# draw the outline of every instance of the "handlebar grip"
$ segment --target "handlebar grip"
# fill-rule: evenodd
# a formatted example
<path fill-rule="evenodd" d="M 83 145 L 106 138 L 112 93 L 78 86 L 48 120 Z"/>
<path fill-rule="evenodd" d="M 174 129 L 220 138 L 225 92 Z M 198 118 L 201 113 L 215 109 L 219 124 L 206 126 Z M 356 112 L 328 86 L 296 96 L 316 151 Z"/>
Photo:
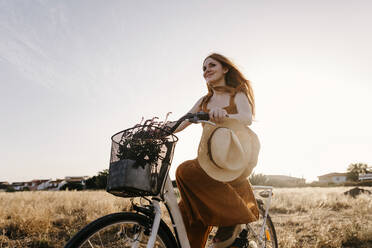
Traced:
<path fill-rule="evenodd" d="M 203 112 L 198 112 L 196 113 L 189 113 L 185 115 L 178 120 L 174 126 L 169 129 L 169 132 L 172 133 L 176 130 L 183 121 L 188 119 L 190 122 L 195 123 L 196 123 L 201 120 L 205 121 L 209 121 L 209 113 Z"/>
<path fill-rule="evenodd" d="M 208 121 L 209 119 L 209 113 L 203 112 L 200 112 L 196 113 L 197 118 L 200 120 Z"/>

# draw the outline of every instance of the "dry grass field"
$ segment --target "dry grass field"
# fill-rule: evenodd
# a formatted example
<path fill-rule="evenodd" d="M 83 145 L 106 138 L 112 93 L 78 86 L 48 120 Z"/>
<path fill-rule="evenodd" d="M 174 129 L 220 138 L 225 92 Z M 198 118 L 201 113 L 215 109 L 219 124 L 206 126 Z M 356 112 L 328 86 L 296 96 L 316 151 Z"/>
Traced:
<path fill-rule="evenodd" d="M 303 248 L 312 247 L 332 248 L 337 247 L 372 247 L 372 195 L 361 195 L 354 199 L 348 196 L 344 196 L 343 192 L 351 188 L 297 188 L 275 189 L 272 207 L 270 213 L 276 228 L 279 241 L 279 246 L 284 248 L 299 247 Z M 86 192 L 65 191 L 63 192 L 26 192 L 8 193 L 0 192 L 0 248 L 9 247 L 62 247 L 70 236 L 89 222 L 103 215 L 123 210 L 127 208 L 129 200 L 115 197 L 103 191 L 93 192 Z"/>

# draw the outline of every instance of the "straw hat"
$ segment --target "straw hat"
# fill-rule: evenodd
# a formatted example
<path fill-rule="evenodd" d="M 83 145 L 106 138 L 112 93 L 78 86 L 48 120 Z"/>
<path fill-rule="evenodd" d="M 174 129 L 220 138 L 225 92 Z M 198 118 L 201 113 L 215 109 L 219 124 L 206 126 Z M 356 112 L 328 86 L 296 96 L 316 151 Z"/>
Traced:
<path fill-rule="evenodd" d="M 198 160 L 201 167 L 209 176 L 218 181 L 225 182 L 229 182 L 234 180 L 243 175 L 248 176 L 252 170 L 256 166 L 260 145 L 257 136 L 252 130 L 247 127 L 239 128 L 230 128 L 231 126 L 226 127 L 205 125 L 203 129 L 203 132 L 198 151 Z"/>

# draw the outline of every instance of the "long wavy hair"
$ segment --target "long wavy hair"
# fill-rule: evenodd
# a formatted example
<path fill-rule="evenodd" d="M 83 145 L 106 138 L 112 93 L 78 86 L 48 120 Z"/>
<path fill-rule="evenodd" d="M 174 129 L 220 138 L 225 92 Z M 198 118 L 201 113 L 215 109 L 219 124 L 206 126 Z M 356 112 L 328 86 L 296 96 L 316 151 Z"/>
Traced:
<path fill-rule="evenodd" d="M 255 103 L 253 91 L 250 81 L 246 79 L 243 75 L 238 69 L 236 65 L 230 60 L 224 56 L 220 54 L 214 53 L 212 53 L 204 59 L 204 63 L 206 59 L 211 58 L 221 63 L 223 67 L 228 69 L 228 71 L 225 75 L 225 79 L 226 85 L 232 87 L 237 89 L 235 90 L 245 93 L 251 106 L 252 110 L 252 115 L 254 118 L 255 114 Z M 210 85 L 208 85 L 208 95 L 209 97 L 214 94 Z"/>

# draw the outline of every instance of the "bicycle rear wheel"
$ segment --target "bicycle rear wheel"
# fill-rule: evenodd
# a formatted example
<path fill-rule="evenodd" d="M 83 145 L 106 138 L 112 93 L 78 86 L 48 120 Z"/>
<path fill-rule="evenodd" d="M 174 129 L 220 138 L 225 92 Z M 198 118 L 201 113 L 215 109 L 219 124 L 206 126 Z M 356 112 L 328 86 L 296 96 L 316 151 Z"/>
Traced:
<path fill-rule="evenodd" d="M 248 237 L 247 238 L 249 242 L 250 246 L 248 247 L 257 247 L 274 248 L 278 248 L 278 243 L 276 233 L 273 222 L 268 214 L 264 228 L 264 231 L 261 243 L 258 237 L 259 237 L 264 220 L 263 218 L 265 214 L 265 210 L 261 203 L 260 205 L 259 203 L 259 208 L 260 216 L 258 220 L 254 222 L 247 224 Z"/>
<path fill-rule="evenodd" d="M 143 215 L 129 212 L 125 212 L 121 213 L 116 213 L 104 216 L 92 222 L 86 226 L 71 238 L 65 246 L 65 248 L 87 248 L 98 247 L 102 248 L 107 247 L 113 248 L 118 247 L 122 248 L 133 247 L 146 247 L 149 238 L 151 233 L 152 219 Z M 161 220 L 154 248 L 164 248 L 177 247 L 177 244 L 172 233 L 164 222 Z"/>

